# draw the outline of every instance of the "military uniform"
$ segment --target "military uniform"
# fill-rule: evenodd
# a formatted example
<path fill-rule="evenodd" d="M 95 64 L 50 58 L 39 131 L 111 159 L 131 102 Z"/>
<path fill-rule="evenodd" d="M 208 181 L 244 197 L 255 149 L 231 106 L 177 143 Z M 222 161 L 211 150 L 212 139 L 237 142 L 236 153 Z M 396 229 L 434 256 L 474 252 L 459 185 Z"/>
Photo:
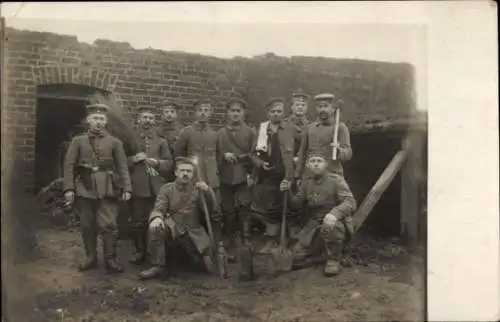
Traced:
<path fill-rule="evenodd" d="M 295 196 L 291 195 L 290 202 L 293 208 L 306 210 L 308 221 L 294 237 L 297 239 L 295 265 L 299 264 L 304 261 L 309 257 L 326 248 L 328 262 L 325 268 L 325 273 L 330 274 L 337 274 L 340 268 L 338 262 L 342 254 L 343 247 L 347 244 L 353 232 L 352 216 L 357 206 L 353 195 L 347 183 L 343 177 L 339 175 L 330 173 L 326 173 L 319 178 L 309 177 L 304 180 L 299 188 L 299 192 Z M 323 219 L 327 213 L 333 214 L 337 220 L 333 228 L 323 224 Z"/>
<path fill-rule="evenodd" d="M 139 148 L 139 152 L 145 153 L 148 158 L 152 158 L 158 160 L 158 165 L 151 171 L 145 161 L 135 162 L 134 156 L 127 157 L 132 185 L 131 212 L 131 226 L 134 236 L 134 242 L 137 252 L 136 256 L 131 261 L 137 263 L 145 259 L 146 255 L 147 222 L 150 214 L 153 209 L 156 196 L 161 187 L 168 182 L 164 177 L 171 172 L 173 164 L 172 158 L 168 144 L 166 140 L 160 137 L 156 131 L 152 129 L 145 130 L 138 128 Z M 145 108 L 140 108 L 140 111 L 150 111 Z"/>
<path fill-rule="evenodd" d="M 224 215 L 224 225 L 226 238 L 230 238 L 233 233 L 241 228 L 244 223 L 241 218 L 248 215 L 251 202 L 250 190 L 247 183 L 247 178 L 252 174 L 253 165 L 250 157 L 255 143 L 256 137 L 255 131 L 243 122 L 239 124 L 228 124 L 217 131 L 217 139 L 218 149 L 223 157 L 225 153 L 232 153 L 237 157 L 238 161 L 234 163 L 230 163 L 221 156 L 219 165 L 220 193 L 222 208 Z M 238 102 L 246 109 L 246 102 L 239 98 L 232 97 L 226 104 L 227 108 L 232 102 Z M 248 227 L 243 232 L 248 238 Z"/>
<path fill-rule="evenodd" d="M 304 132 L 299 152 L 299 157 L 296 170 L 296 177 L 301 178 L 304 174 L 308 155 L 317 151 L 323 151 L 328 164 L 328 171 L 334 173 L 341 175 L 343 175 L 343 168 L 342 163 L 351 159 L 352 157 L 352 150 L 350 140 L 350 134 L 348 128 L 343 122 L 339 122 L 338 137 L 339 148 L 337 150 L 337 160 L 332 160 L 333 152 L 333 140 L 335 125 L 335 120 L 332 118 L 323 124 L 321 121 L 316 121 L 309 125 L 308 129 Z M 314 99 L 319 100 L 325 100 L 321 94 Z M 329 94 L 333 100 L 333 95 Z M 326 96 L 328 100 L 330 96 Z"/>
<path fill-rule="evenodd" d="M 123 270 L 116 262 L 117 223 L 118 209 L 117 196 L 122 192 L 131 192 L 132 188 L 125 154 L 122 142 L 103 131 L 99 133 L 89 132 L 73 138 L 66 154 L 64 169 L 64 192 L 75 191 L 75 204 L 81 219 L 82 236 L 88 261 L 80 268 L 83 270 L 95 267 L 97 263 L 97 234 L 101 235 L 103 239 L 105 262 L 108 269 L 115 271 Z M 88 112 L 97 110 L 105 111 L 108 107 L 100 105 L 92 105 L 88 107 Z"/>
<path fill-rule="evenodd" d="M 184 128 L 181 132 L 175 146 L 175 157 L 197 157 L 200 172 L 199 175 L 201 180 L 207 183 L 215 192 L 218 196 L 218 190 L 220 185 L 218 173 L 218 159 L 219 157 L 217 149 L 217 134 L 208 123 L 206 125 L 195 121 L 195 123 Z"/>
<path fill-rule="evenodd" d="M 194 182 L 184 185 L 178 181 L 166 184 L 162 187 L 157 197 L 154 208 L 149 218 L 149 223 L 159 217 L 163 222 L 163 228 L 149 231 L 149 247 L 150 261 L 154 268 L 141 272 L 141 278 L 148 278 L 154 277 L 159 274 L 158 268 L 165 265 L 165 243 L 177 241 L 194 260 L 199 262 L 202 259 L 207 266 L 206 260 L 209 259 L 210 239 L 200 221 L 203 211 L 200 196 L 204 193 L 209 212 L 213 212 L 215 208 L 215 196 L 212 188 L 208 192 L 202 192 L 194 186 Z"/>
<path fill-rule="evenodd" d="M 267 252 L 271 246 L 277 240 L 282 209 L 282 195 L 279 187 L 282 180 L 286 179 L 292 182 L 294 177 L 294 167 L 293 163 L 294 147 L 293 128 L 289 125 L 283 122 L 278 125 L 277 132 L 273 132 L 269 126 L 269 122 L 262 122 L 259 127 L 259 137 L 264 130 L 267 134 L 267 148 L 263 150 L 260 146 L 259 139 L 257 141 L 252 159 L 255 166 L 254 177 L 255 185 L 252 190 L 252 201 L 251 208 L 252 216 L 265 224 L 266 228 L 265 236 L 268 241 L 260 252 Z M 267 106 L 276 103 L 282 103 L 284 99 L 278 98 L 269 100 Z M 264 170 L 263 165 L 266 161 L 274 166 L 269 170 Z"/>
<path fill-rule="evenodd" d="M 164 121 L 159 127 L 158 130 L 159 135 L 164 138 L 167 142 L 169 147 L 171 155 L 174 161 L 176 157 L 175 152 L 175 147 L 181 131 L 182 130 L 182 126 L 179 121 L 175 120 L 169 122 Z M 177 112 L 180 110 L 180 106 L 174 102 L 170 101 L 165 101 L 163 107 L 164 108 L 174 108 Z M 175 165 L 165 176 L 168 182 L 171 182 L 175 180 L 175 173 L 174 175 Z"/>

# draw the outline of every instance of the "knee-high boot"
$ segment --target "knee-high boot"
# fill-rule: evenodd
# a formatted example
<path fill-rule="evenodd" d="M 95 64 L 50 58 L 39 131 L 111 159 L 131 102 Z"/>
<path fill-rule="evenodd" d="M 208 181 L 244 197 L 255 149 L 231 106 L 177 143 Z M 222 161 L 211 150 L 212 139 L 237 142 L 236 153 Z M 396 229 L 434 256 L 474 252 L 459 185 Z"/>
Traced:
<path fill-rule="evenodd" d="M 116 260 L 116 253 L 117 241 L 116 234 L 108 233 L 103 234 L 103 250 L 106 268 L 109 272 L 114 273 L 119 273 L 123 272 L 123 268 Z"/>
<path fill-rule="evenodd" d="M 80 271 L 84 271 L 99 267 L 98 266 L 97 255 L 97 233 L 89 229 L 84 228 L 82 231 L 82 236 L 86 257 L 85 261 L 81 264 L 80 264 L 78 268 Z"/>

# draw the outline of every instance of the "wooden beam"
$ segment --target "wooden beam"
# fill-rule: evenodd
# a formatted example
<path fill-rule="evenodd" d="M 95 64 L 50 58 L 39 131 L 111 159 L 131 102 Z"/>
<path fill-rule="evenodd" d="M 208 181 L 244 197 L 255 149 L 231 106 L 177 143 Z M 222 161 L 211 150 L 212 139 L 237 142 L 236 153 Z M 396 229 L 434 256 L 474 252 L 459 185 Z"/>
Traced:
<path fill-rule="evenodd" d="M 370 213 L 398 172 L 401 168 L 405 161 L 407 156 L 407 151 L 403 150 L 399 150 L 395 155 L 365 198 L 361 204 L 358 208 L 353 217 L 354 225 L 354 230 L 357 231 Z"/>
<path fill-rule="evenodd" d="M 404 150 L 408 151 L 408 156 L 407 161 L 402 170 L 401 199 L 401 235 L 410 247 L 416 247 L 419 242 L 419 227 L 421 211 L 419 203 L 419 189 L 421 185 L 421 181 L 426 179 L 422 177 L 422 168 L 423 140 L 426 133 L 411 127 L 406 138 L 402 141 Z"/>

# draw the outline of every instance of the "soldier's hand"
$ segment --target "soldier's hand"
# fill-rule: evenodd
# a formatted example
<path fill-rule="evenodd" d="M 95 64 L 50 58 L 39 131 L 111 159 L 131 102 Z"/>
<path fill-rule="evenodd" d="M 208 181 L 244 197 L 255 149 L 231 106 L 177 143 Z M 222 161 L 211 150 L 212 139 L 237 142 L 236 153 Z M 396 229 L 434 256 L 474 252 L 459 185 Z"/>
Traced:
<path fill-rule="evenodd" d="M 337 219 L 336 218 L 333 214 L 329 213 L 324 217 L 323 222 L 324 224 L 329 226 L 332 227 L 336 224 Z"/>
<path fill-rule="evenodd" d="M 135 157 L 136 162 L 139 162 L 147 159 L 147 155 L 143 152 L 140 152 L 136 154 Z"/>
<path fill-rule="evenodd" d="M 227 162 L 232 163 L 237 161 L 237 158 L 233 153 L 227 152 L 228 153 L 224 153 L 224 158 Z"/>
<path fill-rule="evenodd" d="M 66 191 L 64 195 L 65 199 L 69 202 L 71 203 L 74 202 L 75 195 L 74 191 Z"/>
<path fill-rule="evenodd" d="M 262 165 L 262 168 L 267 171 L 271 169 L 272 169 L 272 165 L 270 163 L 266 162 Z"/>
<path fill-rule="evenodd" d="M 152 231 L 158 231 L 164 228 L 164 224 L 162 219 L 161 221 L 161 218 L 155 218 L 150 224 L 150 226 L 149 226 Z"/>
<path fill-rule="evenodd" d="M 155 167 L 159 165 L 159 161 L 153 158 L 147 158 L 146 161 L 147 164 L 153 167 Z"/>
<path fill-rule="evenodd" d="M 203 181 L 200 181 L 196 183 L 196 187 L 202 190 L 203 191 L 207 191 L 209 190 L 209 186 Z"/>
<path fill-rule="evenodd" d="M 285 191 L 289 190 L 291 186 L 291 182 L 288 180 L 285 179 L 281 182 L 280 187 L 280 191 Z"/>
<path fill-rule="evenodd" d="M 127 201 L 131 199 L 131 193 L 129 192 L 124 192 L 121 197 L 121 198 L 123 201 Z"/>
<path fill-rule="evenodd" d="M 252 177 L 248 175 L 247 178 L 247 184 L 249 187 L 253 186 L 254 182 L 253 178 Z"/>
<path fill-rule="evenodd" d="M 299 158 L 300 157 L 295 156 L 294 158 L 293 156 L 293 163 L 297 163 Z"/>

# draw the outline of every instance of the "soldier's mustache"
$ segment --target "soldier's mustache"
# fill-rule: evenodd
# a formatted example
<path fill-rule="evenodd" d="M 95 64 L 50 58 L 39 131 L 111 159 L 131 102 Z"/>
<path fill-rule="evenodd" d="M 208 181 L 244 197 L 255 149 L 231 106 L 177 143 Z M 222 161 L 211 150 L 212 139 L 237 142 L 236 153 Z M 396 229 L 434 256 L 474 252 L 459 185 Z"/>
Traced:
<path fill-rule="evenodd" d="M 190 178 L 186 175 L 184 175 L 181 177 L 185 180 L 188 180 Z"/>

